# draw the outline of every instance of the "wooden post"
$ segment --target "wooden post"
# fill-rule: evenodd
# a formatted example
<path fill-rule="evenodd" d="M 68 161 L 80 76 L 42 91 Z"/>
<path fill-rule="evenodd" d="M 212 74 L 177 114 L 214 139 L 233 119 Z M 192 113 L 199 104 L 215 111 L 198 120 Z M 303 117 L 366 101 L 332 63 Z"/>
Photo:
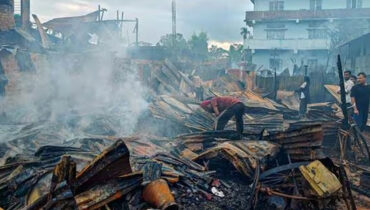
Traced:
<path fill-rule="evenodd" d="M 344 116 L 344 120 L 342 125 L 343 127 L 343 129 L 348 130 L 349 126 L 348 117 L 347 107 L 346 98 L 344 79 L 343 75 L 343 71 L 342 66 L 341 59 L 340 55 L 338 55 L 338 59 L 337 63 L 338 71 L 340 82 L 340 88 L 341 100 L 341 104 L 342 112 Z"/>
<path fill-rule="evenodd" d="M 278 88 L 277 81 L 277 65 L 276 52 L 277 54 L 276 50 L 277 50 L 275 47 L 274 52 L 274 64 L 275 62 L 274 69 L 274 100 L 277 101 Z"/>
<path fill-rule="evenodd" d="M 308 65 L 303 66 L 305 67 L 305 76 L 308 76 Z"/>

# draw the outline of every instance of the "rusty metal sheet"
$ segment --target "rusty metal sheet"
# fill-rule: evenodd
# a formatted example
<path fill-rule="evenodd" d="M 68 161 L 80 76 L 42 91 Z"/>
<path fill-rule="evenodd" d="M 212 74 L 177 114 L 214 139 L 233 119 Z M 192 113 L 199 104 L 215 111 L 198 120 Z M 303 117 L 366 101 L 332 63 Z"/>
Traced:
<path fill-rule="evenodd" d="M 291 126 L 291 128 L 286 131 L 268 135 L 263 138 L 271 141 L 281 144 L 284 149 L 290 154 L 293 160 L 314 160 L 317 158 L 323 158 L 324 156 L 322 150 L 322 144 L 324 136 L 322 126 L 316 123 L 313 124 L 309 122 L 308 124 L 299 125 L 295 125 Z"/>
<path fill-rule="evenodd" d="M 129 151 L 126 145 L 123 140 L 119 140 L 104 151 L 80 172 L 78 173 L 76 182 L 77 190 L 81 190 L 85 187 L 89 186 L 89 183 L 98 183 L 102 181 L 122 175 L 127 174 L 132 172 L 129 160 Z"/>
<path fill-rule="evenodd" d="M 279 132 L 275 134 L 272 134 L 265 138 L 274 141 L 281 144 L 293 143 L 297 142 L 312 141 L 322 141 L 323 139 L 323 132 L 322 127 L 319 123 L 315 125 L 311 125 L 305 126 L 303 124 L 302 128 L 292 129 L 294 130 L 288 130 L 283 132 Z"/>
<path fill-rule="evenodd" d="M 252 177 L 256 167 L 258 161 L 268 157 L 274 157 L 280 150 L 280 145 L 271 142 L 263 141 L 229 141 L 216 146 L 198 155 L 194 160 L 207 159 L 211 159 L 215 157 L 223 157 L 230 161 L 238 171 L 242 173 L 248 177 Z"/>
<path fill-rule="evenodd" d="M 161 98 L 168 104 L 178 109 L 184 113 L 189 114 L 193 113 L 192 112 L 192 111 L 189 107 L 188 108 L 186 104 L 184 104 L 172 97 L 164 95 L 162 95 Z"/>
<path fill-rule="evenodd" d="M 275 111 L 279 111 L 278 110 L 270 100 L 262 98 L 262 97 L 251 91 L 247 91 L 243 92 L 243 97 L 244 97 L 248 100 L 244 101 L 247 106 L 258 107 L 264 108 Z"/>
<path fill-rule="evenodd" d="M 105 180 L 104 184 L 100 184 L 96 185 L 91 189 L 77 195 L 75 197 L 76 202 L 79 210 L 91 209 L 97 209 L 103 206 L 120 198 L 136 188 L 139 187 L 142 181 L 142 175 L 132 175 L 134 176 L 124 178 Z"/>

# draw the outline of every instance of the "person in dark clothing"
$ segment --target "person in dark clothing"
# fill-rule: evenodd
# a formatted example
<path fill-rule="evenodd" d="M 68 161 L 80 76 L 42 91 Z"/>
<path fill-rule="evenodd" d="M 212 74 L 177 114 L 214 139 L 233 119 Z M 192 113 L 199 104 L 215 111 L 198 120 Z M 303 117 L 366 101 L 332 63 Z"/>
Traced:
<path fill-rule="evenodd" d="M 300 87 L 296 92 L 300 93 L 299 94 L 300 102 L 299 110 L 299 114 L 300 118 L 305 116 L 307 110 L 307 106 L 309 102 L 310 104 L 310 90 L 309 92 L 310 84 L 310 78 L 307 76 L 305 76 L 304 79 L 304 81 Z"/>
<path fill-rule="evenodd" d="M 202 101 L 204 100 L 203 95 L 204 97 L 204 89 L 201 85 L 200 87 L 195 87 L 195 90 L 196 98 L 198 101 Z"/>
<path fill-rule="evenodd" d="M 351 100 L 354 107 L 354 117 L 353 117 L 355 122 L 359 127 L 362 132 L 365 128 L 367 123 L 368 117 L 369 108 L 370 94 L 370 86 L 366 84 L 366 74 L 362 72 L 358 74 L 357 81 L 358 84 L 353 87 L 351 91 Z"/>
<path fill-rule="evenodd" d="M 217 116 L 215 127 L 215 130 L 223 130 L 227 124 L 230 119 L 234 116 L 235 116 L 236 124 L 236 129 L 239 134 L 242 134 L 243 132 L 244 125 L 243 121 L 243 117 L 245 110 L 245 106 L 239 99 L 232 97 L 224 96 L 226 97 L 216 97 L 209 100 L 204 101 L 201 103 L 201 107 L 208 112 L 213 113 Z"/>

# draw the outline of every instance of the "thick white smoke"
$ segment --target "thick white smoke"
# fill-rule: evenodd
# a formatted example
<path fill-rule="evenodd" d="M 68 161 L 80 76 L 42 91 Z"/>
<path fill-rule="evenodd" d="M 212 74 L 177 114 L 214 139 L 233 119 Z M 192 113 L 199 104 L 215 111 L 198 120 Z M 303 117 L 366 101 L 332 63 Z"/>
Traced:
<path fill-rule="evenodd" d="M 36 69 L 37 73 L 21 73 L 17 80 L 17 84 L 18 90 L 12 93 L 8 93 L 6 97 L 1 100 L 2 111 L 8 123 L 30 123 L 61 124 L 66 127 L 76 136 L 81 135 L 82 131 L 86 133 L 100 135 L 111 135 L 120 136 L 132 134 L 139 116 L 147 107 L 147 103 L 144 98 L 146 92 L 144 87 L 140 82 L 137 76 L 135 65 L 128 60 L 116 57 L 114 54 L 106 52 L 93 53 L 59 54 L 50 54 L 46 56 L 45 62 Z"/>

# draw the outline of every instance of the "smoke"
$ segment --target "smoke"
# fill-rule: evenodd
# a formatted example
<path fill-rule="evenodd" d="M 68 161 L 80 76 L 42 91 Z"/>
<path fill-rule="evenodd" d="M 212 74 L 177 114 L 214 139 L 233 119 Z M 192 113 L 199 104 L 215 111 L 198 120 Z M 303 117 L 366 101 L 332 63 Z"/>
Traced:
<path fill-rule="evenodd" d="M 80 136 L 84 134 L 121 136 L 132 134 L 141 113 L 147 109 L 147 103 L 144 98 L 146 90 L 137 77 L 135 64 L 119 57 L 112 52 L 104 52 L 82 53 L 72 54 L 54 53 L 43 56 L 38 65 L 37 72 L 21 73 L 17 78 L 17 90 L 3 98 L 1 102 L 2 110 L 8 123 L 40 123 L 53 125 L 60 124 L 75 136 Z"/>

